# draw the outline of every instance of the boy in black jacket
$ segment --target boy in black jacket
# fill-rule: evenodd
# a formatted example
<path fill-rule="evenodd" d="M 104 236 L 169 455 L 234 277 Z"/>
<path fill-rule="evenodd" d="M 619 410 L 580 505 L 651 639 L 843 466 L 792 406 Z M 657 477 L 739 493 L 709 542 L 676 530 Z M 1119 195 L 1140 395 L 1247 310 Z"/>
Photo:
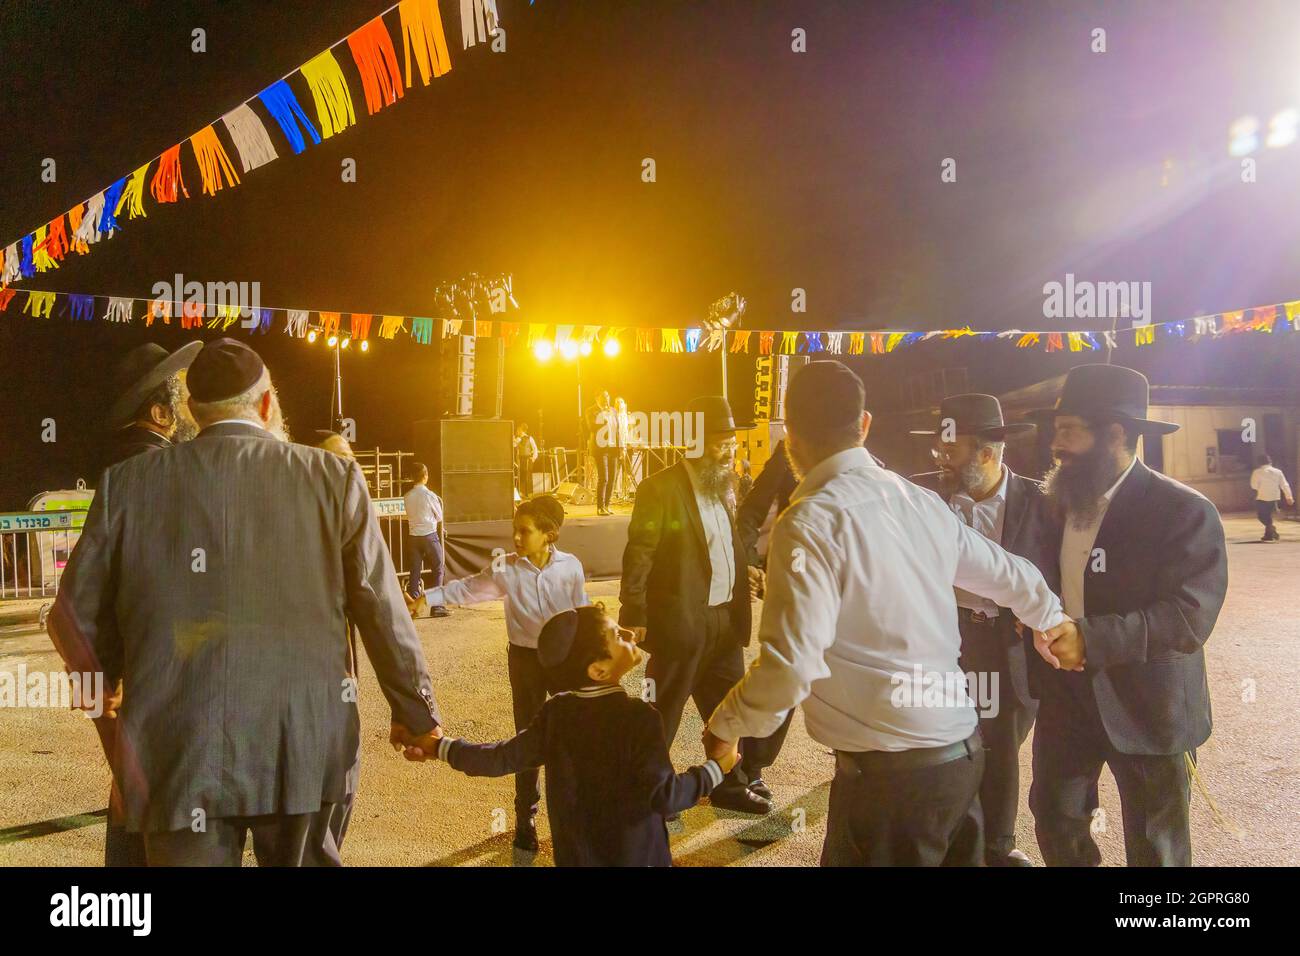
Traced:
<path fill-rule="evenodd" d="M 644 658 L 630 630 L 619 627 L 600 604 L 562 612 L 546 622 L 539 637 L 538 652 L 553 694 L 529 727 L 510 740 L 482 745 L 448 737 L 441 740 L 436 755 L 408 747 L 406 757 L 415 760 L 435 757 L 472 776 L 500 776 L 545 765 L 547 806 L 557 866 L 671 866 L 665 817 L 690 808 L 715 788 L 739 758 L 735 750 L 720 764 L 712 759 L 678 775 L 671 764 L 659 714 L 647 703 L 627 695 L 619 680 Z"/>

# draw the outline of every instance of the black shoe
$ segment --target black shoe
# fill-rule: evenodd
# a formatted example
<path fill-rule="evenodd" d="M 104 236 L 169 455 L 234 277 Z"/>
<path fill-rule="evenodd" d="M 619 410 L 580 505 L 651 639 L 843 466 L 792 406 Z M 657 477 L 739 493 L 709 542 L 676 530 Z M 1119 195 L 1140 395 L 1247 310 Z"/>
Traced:
<path fill-rule="evenodd" d="M 445 618 L 451 616 L 450 610 L 445 607 L 435 607 L 431 609 L 430 616 L 434 618 Z"/>
<path fill-rule="evenodd" d="M 1013 849 L 1004 854 L 988 853 L 985 857 L 985 865 L 989 867 L 1033 867 L 1034 863 L 1021 850 Z"/>
<path fill-rule="evenodd" d="M 744 785 L 728 782 L 712 791 L 709 798 L 711 805 L 718 808 L 756 815 L 767 815 L 773 807 L 771 801 L 759 795 Z"/>
<path fill-rule="evenodd" d="M 518 821 L 513 842 L 514 847 L 525 852 L 534 853 L 538 852 L 539 846 L 535 822 L 530 819 L 525 821 Z"/>
<path fill-rule="evenodd" d="M 771 801 L 773 797 L 773 793 L 760 776 L 756 776 L 749 781 L 748 788 L 751 792 L 766 800 Z"/>

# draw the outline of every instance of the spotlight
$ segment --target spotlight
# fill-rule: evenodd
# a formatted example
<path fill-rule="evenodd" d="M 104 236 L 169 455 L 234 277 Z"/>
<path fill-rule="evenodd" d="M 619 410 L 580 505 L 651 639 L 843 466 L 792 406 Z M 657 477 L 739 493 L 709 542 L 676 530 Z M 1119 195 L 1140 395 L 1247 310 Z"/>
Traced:
<path fill-rule="evenodd" d="M 350 337 L 345 337 L 341 343 L 341 348 L 346 350 L 349 346 L 351 341 Z"/>
<path fill-rule="evenodd" d="M 578 357 L 579 353 L 578 345 L 571 340 L 567 340 L 560 345 L 560 351 L 563 357 L 567 360 L 572 360 Z"/>
<path fill-rule="evenodd" d="M 317 333 L 314 329 L 309 331 L 307 336 L 307 340 L 309 344 L 315 342 L 317 337 Z"/>
<path fill-rule="evenodd" d="M 552 357 L 554 350 L 552 343 L 547 340 L 539 340 L 535 342 L 533 350 L 536 358 L 542 362 L 546 362 Z"/>
<path fill-rule="evenodd" d="M 1243 116 L 1232 123 L 1229 129 L 1229 155 L 1236 157 L 1245 156 L 1255 151 L 1259 145 L 1258 130 L 1260 126 L 1255 116 Z"/>
<path fill-rule="evenodd" d="M 611 358 L 616 356 L 620 353 L 621 347 L 619 340 L 613 336 L 605 340 L 603 344 L 603 351 L 606 356 Z"/>
<path fill-rule="evenodd" d="M 327 341 L 328 346 L 332 348 L 338 344 L 338 340 L 337 336 L 331 335 Z"/>
<path fill-rule="evenodd" d="M 367 340 L 363 340 L 360 345 L 360 351 L 364 352 L 368 351 L 369 344 Z"/>
<path fill-rule="evenodd" d="M 1300 115 L 1295 108 L 1288 108 L 1277 113 L 1270 121 L 1268 134 L 1266 140 L 1266 146 L 1270 148 L 1277 148 L 1288 145 L 1295 141 L 1297 136 L 1297 126 L 1300 122 Z"/>
<path fill-rule="evenodd" d="M 589 340 L 581 343 L 579 348 L 580 354 L 584 357 L 590 356 L 592 352 L 592 346 Z"/>

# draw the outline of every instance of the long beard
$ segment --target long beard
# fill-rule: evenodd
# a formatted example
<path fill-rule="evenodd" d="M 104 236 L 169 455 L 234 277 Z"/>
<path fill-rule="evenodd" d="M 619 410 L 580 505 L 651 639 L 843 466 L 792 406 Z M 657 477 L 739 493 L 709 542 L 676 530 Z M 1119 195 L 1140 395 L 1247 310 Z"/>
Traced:
<path fill-rule="evenodd" d="M 282 413 L 277 390 L 272 390 L 273 397 L 270 421 L 266 423 L 267 430 L 277 439 L 286 443 L 292 441 L 286 421 Z"/>
<path fill-rule="evenodd" d="M 197 435 L 199 430 L 197 425 L 190 416 L 173 409 L 176 424 L 170 439 L 173 443 L 177 444 L 190 441 Z"/>
<path fill-rule="evenodd" d="M 704 494 L 721 502 L 725 505 L 729 505 L 734 495 L 735 481 L 734 470 L 712 459 L 701 459 L 696 466 L 696 479 L 701 490 Z"/>
<path fill-rule="evenodd" d="M 1097 443 L 1091 450 L 1066 461 L 1058 461 L 1044 478 L 1044 493 L 1062 517 L 1068 517 L 1076 529 L 1080 529 L 1095 521 L 1100 511 L 1103 496 L 1114 482 L 1117 464 L 1107 448 Z"/>

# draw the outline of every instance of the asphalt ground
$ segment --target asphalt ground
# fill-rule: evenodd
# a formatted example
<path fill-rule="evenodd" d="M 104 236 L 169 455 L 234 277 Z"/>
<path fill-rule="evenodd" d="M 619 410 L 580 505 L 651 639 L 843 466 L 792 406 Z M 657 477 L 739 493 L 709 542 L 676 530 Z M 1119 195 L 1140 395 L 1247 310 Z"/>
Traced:
<path fill-rule="evenodd" d="M 1251 517 L 1225 520 L 1229 540 L 1230 592 L 1207 652 L 1215 732 L 1199 753 L 1200 785 L 1194 788 L 1192 812 L 1193 858 L 1198 865 L 1300 865 L 1300 742 L 1294 728 L 1300 715 L 1300 525 L 1283 522 L 1281 543 L 1256 544 L 1261 528 Z M 460 865 L 552 865 L 544 804 L 540 824 L 542 850 L 534 858 L 511 848 L 513 778 L 470 779 L 441 764 L 409 764 L 387 746 L 389 716 L 369 665 L 363 658 L 360 701 L 363 733 L 362 777 L 354 815 L 343 851 L 347 864 L 395 866 Z M 47 708 L 0 708 L 0 865 L 100 865 L 109 775 L 92 726 L 79 714 Z M 796 716 L 780 760 L 766 775 L 778 805 L 770 816 L 760 819 L 698 805 L 669 828 L 675 862 L 683 866 L 815 866 L 822 843 L 833 759 L 805 730 L 801 714 Z M 497 603 L 455 611 L 448 620 L 421 619 L 417 625 L 450 733 L 483 742 L 512 734 L 503 608 Z M 33 624 L 0 624 L 0 670 L 54 671 L 61 666 L 44 633 Z M 1097 836 L 1107 865 L 1124 864 L 1119 801 L 1113 780 L 1106 771 L 1099 791 L 1108 824 Z M 700 761 L 700 718 L 690 704 L 671 755 L 679 769 Z M 1027 806 L 1031 746 L 1022 749 L 1022 800 L 1018 845 L 1041 863 Z M 601 582 L 588 588 L 593 599 L 617 607 L 617 582 Z M 639 691 L 641 670 L 625 678 L 629 690 Z"/>

